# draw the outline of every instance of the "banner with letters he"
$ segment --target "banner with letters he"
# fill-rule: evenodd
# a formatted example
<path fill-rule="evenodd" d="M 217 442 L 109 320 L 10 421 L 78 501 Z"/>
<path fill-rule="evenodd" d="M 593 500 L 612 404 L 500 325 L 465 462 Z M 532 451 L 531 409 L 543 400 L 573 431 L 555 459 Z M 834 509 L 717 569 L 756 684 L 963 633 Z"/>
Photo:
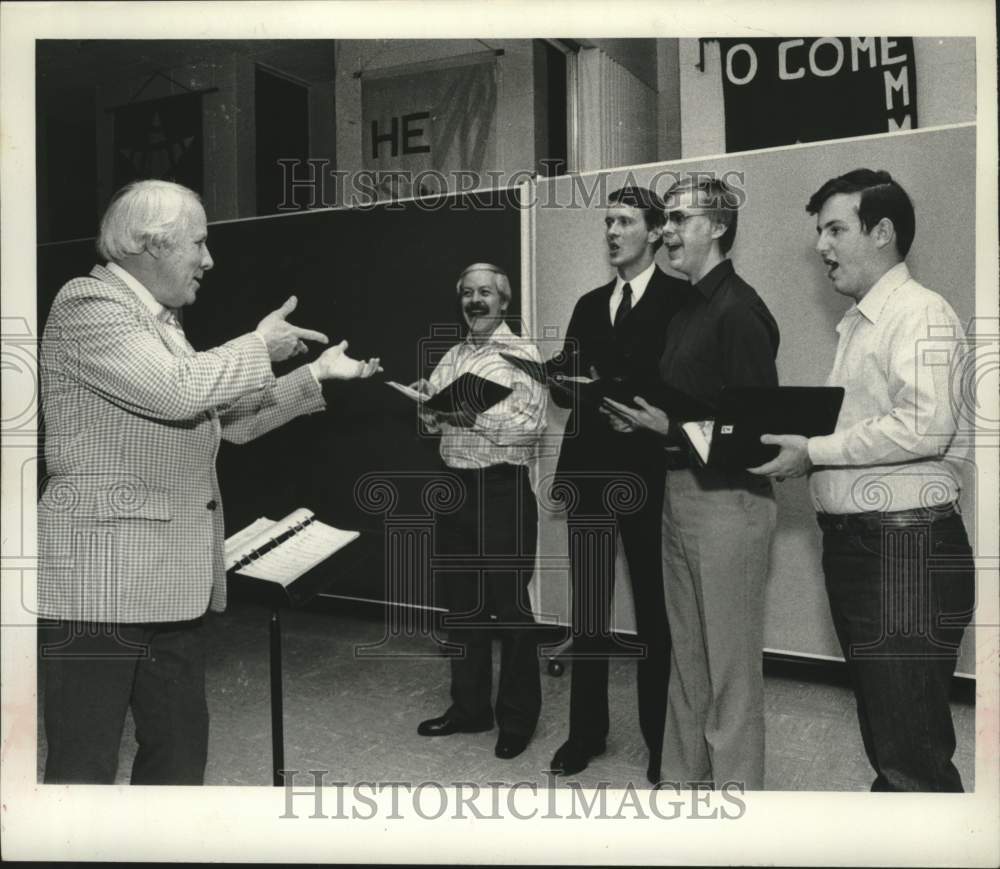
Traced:
<path fill-rule="evenodd" d="M 487 186 L 486 171 L 496 169 L 497 56 L 492 52 L 367 73 L 362 76 L 362 110 L 364 167 L 370 173 L 379 199 L 425 195 Z"/>

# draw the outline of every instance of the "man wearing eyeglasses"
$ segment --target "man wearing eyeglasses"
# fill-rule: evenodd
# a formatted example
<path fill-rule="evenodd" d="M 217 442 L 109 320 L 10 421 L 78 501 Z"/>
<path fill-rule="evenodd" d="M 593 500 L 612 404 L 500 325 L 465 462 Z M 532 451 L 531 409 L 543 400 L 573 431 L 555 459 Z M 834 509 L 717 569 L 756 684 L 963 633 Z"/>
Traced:
<path fill-rule="evenodd" d="M 764 787 L 764 732 L 762 658 L 765 584 L 776 511 L 771 482 L 743 471 L 696 467 L 665 412 L 637 396 L 638 411 L 612 401 L 617 413 L 608 415 L 619 431 L 645 429 L 660 433 L 667 458 L 663 514 L 663 565 L 666 605 L 673 645 L 663 755 L 663 778 L 672 782 L 738 783 L 748 790 Z M 659 374 L 666 384 L 714 406 L 724 387 L 777 386 L 775 360 L 779 339 L 777 324 L 757 292 L 737 275 L 727 255 L 735 238 L 740 200 L 737 191 L 716 178 L 697 175 L 679 180 L 668 192 L 664 242 L 670 267 L 687 276 L 690 283 L 683 306 L 669 323 Z"/>

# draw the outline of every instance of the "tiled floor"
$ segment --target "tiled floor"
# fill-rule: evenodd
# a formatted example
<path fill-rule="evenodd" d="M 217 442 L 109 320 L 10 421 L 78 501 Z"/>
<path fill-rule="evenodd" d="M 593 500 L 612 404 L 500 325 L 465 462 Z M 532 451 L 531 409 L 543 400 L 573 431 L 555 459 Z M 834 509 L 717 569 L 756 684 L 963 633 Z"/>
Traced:
<path fill-rule="evenodd" d="M 323 770 L 325 783 L 374 781 L 439 782 L 534 782 L 541 786 L 566 786 L 544 773 L 553 752 L 565 738 L 569 696 L 569 672 L 559 678 L 543 675 L 543 713 L 529 749 L 512 761 L 500 761 L 492 755 L 496 732 L 427 739 L 415 734 L 418 721 L 443 713 L 448 704 L 448 665 L 425 636 L 396 637 L 385 649 L 393 657 L 362 657 L 355 653 L 356 646 L 377 641 L 383 634 L 382 618 L 321 612 L 285 611 L 283 621 L 286 769 Z M 235 602 L 224 617 L 209 616 L 209 703 L 212 722 L 206 784 L 267 785 L 271 783 L 267 610 L 254 604 Z M 867 791 L 872 777 L 860 740 L 851 693 L 846 687 L 770 676 L 765 681 L 768 790 Z M 648 787 L 644 776 L 646 757 L 636 718 L 634 662 L 611 662 L 611 731 L 607 752 L 572 780 L 587 788 L 606 781 L 610 787 Z M 958 736 L 956 762 L 968 790 L 973 790 L 975 709 L 971 704 L 953 703 L 953 715 Z M 127 782 L 135 747 L 131 720 L 123 739 L 118 781 Z M 39 771 L 44 765 L 45 742 L 39 720 Z"/>

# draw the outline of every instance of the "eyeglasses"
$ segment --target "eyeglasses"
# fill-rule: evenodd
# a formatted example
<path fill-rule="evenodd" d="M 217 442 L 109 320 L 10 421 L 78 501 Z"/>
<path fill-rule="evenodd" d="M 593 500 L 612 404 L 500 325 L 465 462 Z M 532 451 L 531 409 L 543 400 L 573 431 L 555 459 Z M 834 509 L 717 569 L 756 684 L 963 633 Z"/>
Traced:
<path fill-rule="evenodd" d="M 713 210 L 705 208 L 693 208 L 685 211 L 679 210 L 673 210 L 666 213 L 666 223 L 680 227 L 687 223 L 692 217 L 700 216 L 709 214 Z"/>

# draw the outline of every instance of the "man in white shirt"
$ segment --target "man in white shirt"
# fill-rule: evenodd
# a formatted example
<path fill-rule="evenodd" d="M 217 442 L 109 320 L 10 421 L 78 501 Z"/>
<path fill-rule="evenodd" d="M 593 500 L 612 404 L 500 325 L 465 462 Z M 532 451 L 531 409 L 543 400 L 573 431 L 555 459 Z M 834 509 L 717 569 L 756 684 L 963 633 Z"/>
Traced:
<path fill-rule="evenodd" d="M 440 516 L 436 530 L 436 554 L 455 558 L 457 568 L 442 571 L 438 578 L 447 609 L 448 641 L 458 647 L 451 658 L 451 705 L 444 715 L 421 722 L 417 732 L 425 737 L 491 731 L 495 719 L 500 728 L 494 755 L 505 760 L 521 755 L 533 735 L 541 708 L 541 688 L 528 587 L 533 575 L 537 532 L 537 504 L 528 473 L 545 425 L 546 396 L 542 386 L 502 357 L 501 352 L 542 362 L 534 343 L 513 333 L 503 318 L 511 298 L 510 282 L 502 269 L 489 263 L 474 263 L 463 271 L 456 286 L 468 333 L 465 340 L 451 348 L 426 380 L 420 380 L 412 387 L 430 396 L 468 372 L 512 389 L 502 401 L 478 413 L 464 406 L 451 413 L 420 413 L 427 429 L 440 433 L 440 455 L 449 472 L 459 478 L 464 489 L 463 506 Z M 491 703 L 492 669 L 492 629 L 502 630 L 500 677 L 495 706 Z"/>
<path fill-rule="evenodd" d="M 213 261 L 208 249 L 206 216 L 196 193 L 174 183 L 148 179 L 128 185 L 116 194 L 102 220 L 97 248 L 108 263 L 66 284 L 56 296 L 44 329 L 40 355 L 47 478 L 38 506 L 40 565 L 38 583 L 39 644 L 44 683 L 47 783 L 114 783 L 125 713 L 131 707 L 139 746 L 131 772 L 133 784 L 202 784 L 209 737 L 202 618 L 206 611 L 225 608 L 224 527 L 215 463 L 220 437 L 242 444 L 294 418 L 326 407 L 319 381 L 371 376 L 379 360 L 362 363 L 345 356 L 346 341 L 277 380 L 271 364 L 306 351 L 305 340 L 328 342 L 323 334 L 293 326 L 284 319 L 295 307 L 294 297 L 260 321 L 255 331 L 199 353 L 185 339 L 175 311 L 193 302 Z"/>
<path fill-rule="evenodd" d="M 854 300 L 837 327 L 839 342 L 828 385 L 845 387 L 845 399 L 834 434 L 822 437 L 766 435 L 761 440 L 782 447 L 777 458 L 753 471 L 781 479 L 809 474 L 811 495 L 823 533 L 823 565 L 833 621 L 851 674 L 863 741 L 876 775 L 872 791 L 962 791 L 962 781 L 952 761 L 955 740 L 948 695 L 964 628 L 971 619 L 974 600 L 974 568 L 971 550 L 958 509 L 962 439 L 957 430 L 958 396 L 953 388 L 954 360 L 962 360 L 964 335 L 958 317 L 945 299 L 913 280 L 904 261 L 916 230 L 913 206 L 902 187 L 887 172 L 859 169 L 828 181 L 810 199 L 806 211 L 817 216 L 818 250 L 836 291 Z"/>

